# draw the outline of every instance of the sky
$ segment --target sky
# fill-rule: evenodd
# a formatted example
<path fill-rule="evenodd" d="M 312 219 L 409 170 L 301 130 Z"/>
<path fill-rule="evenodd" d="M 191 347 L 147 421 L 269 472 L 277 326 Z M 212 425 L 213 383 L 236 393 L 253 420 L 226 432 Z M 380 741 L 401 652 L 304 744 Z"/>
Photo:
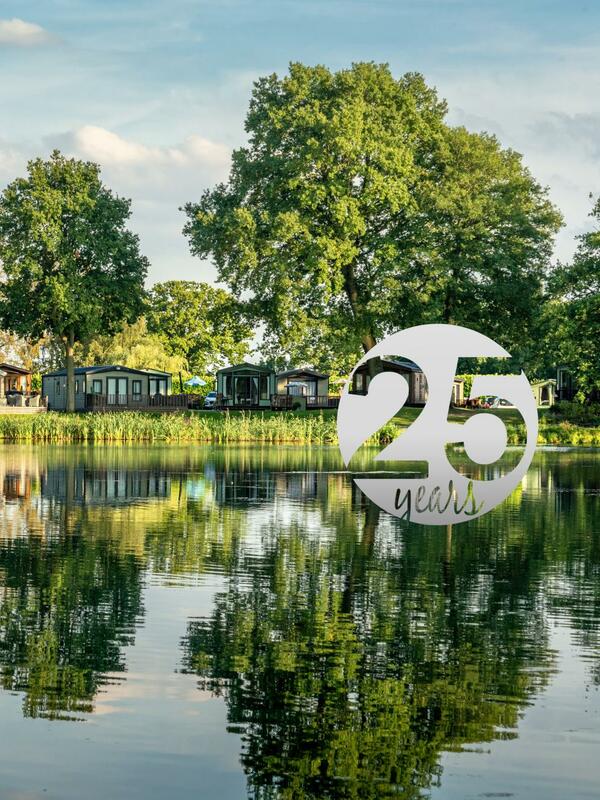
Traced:
<path fill-rule="evenodd" d="M 213 265 L 192 257 L 181 231 L 185 218 L 179 208 L 228 175 L 230 152 L 245 141 L 243 124 L 253 82 L 261 75 L 285 72 L 290 60 L 342 69 L 355 61 L 388 62 L 396 75 L 418 70 L 449 101 L 448 122 L 495 133 L 504 146 L 515 148 L 564 214 L 566 224 L 557 241 L 556 257 L 565 261 L 573 253 L 575 237 L 592 226 L 590 194 L 600 195 L 600 3 L 547 0 L 369 0 L 102 0 L 0 0 L 0 188 L 24 172 L 28 158 L 48 155 L 53 148 L 100 163 L 104 181 L 119 194 L 133 199 L 131 226 L 139 234 L 143 253 L 151 260 L 149 283 L 171 279 L 216 281 Z"/>

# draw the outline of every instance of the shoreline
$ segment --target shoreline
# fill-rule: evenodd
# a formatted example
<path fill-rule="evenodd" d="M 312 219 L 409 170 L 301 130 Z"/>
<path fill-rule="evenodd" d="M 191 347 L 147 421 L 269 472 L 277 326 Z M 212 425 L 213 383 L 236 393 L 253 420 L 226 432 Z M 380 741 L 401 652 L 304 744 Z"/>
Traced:
<path fill-rule="evenodd" d="M 0 415 L 0 441 L 6 443 L 146 443 L 153 442 L 169 444 L 195 443 L 210 444 L 241 443 L 276 444 L 337 445 L 336 412 L 233 412 L 223 413 L 211 411 L 170 413 L 127 411 L 100 413 L 79 413 L 49 412 L 33 415 Z M 600 426 L 584 426 L 565 421 L 546 420 L 545 415 L 540 418 L 537 446 L 600 447 Z M 384 445 L 389 443 L 416 418 L 420 409 L 407 409 L 381 427 L 367 442 L 371 445 Z M 518 416 L 507 414 L 501 416 L 506 425 L 509 445 L 517 446 L 525 444 L 525 428 L 517 422 Z M 448 417 L 453 421 L 464 420 L 469 414 L 460 409 L 453 409 Z"/>

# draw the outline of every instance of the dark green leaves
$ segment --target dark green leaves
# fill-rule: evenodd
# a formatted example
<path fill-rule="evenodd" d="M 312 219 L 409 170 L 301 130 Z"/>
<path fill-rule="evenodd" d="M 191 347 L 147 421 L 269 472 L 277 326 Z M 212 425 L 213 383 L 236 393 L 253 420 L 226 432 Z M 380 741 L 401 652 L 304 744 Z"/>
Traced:
<path fill-rule="evenodd" d="M 0 199 L 0 255 L 6 280 L 0 286 L 1 310 L 4 326 L 25 337 L 39 337 L 48 332 L 62 338 L 72 331 L 76 341 L 85 341 L 98 334 L 113 332 L 124 320 L 133 321 L 140 312 L 144 281 L 148 266 L 148 260 L 140 255 L 138 238 L 124 227 L 130 215 L 130 201 L 116 196 L 101 183 L 97 164 L 68 159 L 55 150 L 49 160 L 36 159 L 28 164 L 28 177 L 17 179 L 5 189 Z"/>
<path fill-rule="evenodd" d="M 246 121 L 249 145 L 236 151 L 228 183 L 204 193 L 199 203 L 188 203 L 186 232 L 193 254 L 214 260 L 221 278 L 236 293 L 245 293 L 256 320 L 265 326 L 265 351 L 335 369 L 350 366 L 360 352 L 389 331 L 421 322 L 442 321 L 466 324 L 490 334 L 509 347 L 520 341 L 532 325 L 560 216 L 514 152 L 503 150 L 494 137 L 449 127 L 445 122 L 446 105 L 418 74 L 395 79 L 386 65 L 363 63 L 333 74 L 326 68 L 292 64 L 286 77 L 269 76 L 256 82 Z"/>

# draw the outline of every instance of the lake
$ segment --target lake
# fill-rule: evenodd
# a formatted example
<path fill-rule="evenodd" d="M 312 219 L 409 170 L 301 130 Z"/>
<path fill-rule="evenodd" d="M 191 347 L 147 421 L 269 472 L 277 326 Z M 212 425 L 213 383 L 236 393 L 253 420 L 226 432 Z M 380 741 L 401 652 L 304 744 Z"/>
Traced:
<path fill-rule="evenodd" d="M 453 800 L 508 797 L 547 800 L 598 798 L 600 783 L 600 453 L 592 450 L 540 450 L 518 491 L 490 514 L 452 529 L 421 527 L 391 518 L 366 501 L 344 470 L 335 447 L 33 446 L 0 446 L 0 796 L 2 800 L 204 798 L 264 800 L 418 798 Z"/>

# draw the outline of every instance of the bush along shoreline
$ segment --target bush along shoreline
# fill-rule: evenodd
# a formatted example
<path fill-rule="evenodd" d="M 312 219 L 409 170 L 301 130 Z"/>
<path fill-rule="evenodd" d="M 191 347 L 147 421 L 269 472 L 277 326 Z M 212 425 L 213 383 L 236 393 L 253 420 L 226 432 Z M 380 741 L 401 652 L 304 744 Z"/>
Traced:
<path fill-rule="evenodd" d="M 0 415 L 0 441 L 11 443 L 72 443 L 87 442 L 110 443 L 160 442 L 171 443 L 198 442 L 219 444 L 241 442 L 337 445 L 336 415 L 332 413 L 296 412 L 279 413 L 259 412 L 245 412 L 221 413 L 211 412 L 153 413 L 124 411 L 111 413 L 81 413 L 71 414 L 51 412 L 33 415 Z M 545 417 L 540 420 L 538 444 L 600 447 L 600 426 L 586 426 Z M 373 445 L 390 443 L 409 422 L 397 417 L 382 427 L 368 442 Z M 525 444 L 525 429 L 523 425 L 507 420 L 508 441 L 512 446 Z"/>

